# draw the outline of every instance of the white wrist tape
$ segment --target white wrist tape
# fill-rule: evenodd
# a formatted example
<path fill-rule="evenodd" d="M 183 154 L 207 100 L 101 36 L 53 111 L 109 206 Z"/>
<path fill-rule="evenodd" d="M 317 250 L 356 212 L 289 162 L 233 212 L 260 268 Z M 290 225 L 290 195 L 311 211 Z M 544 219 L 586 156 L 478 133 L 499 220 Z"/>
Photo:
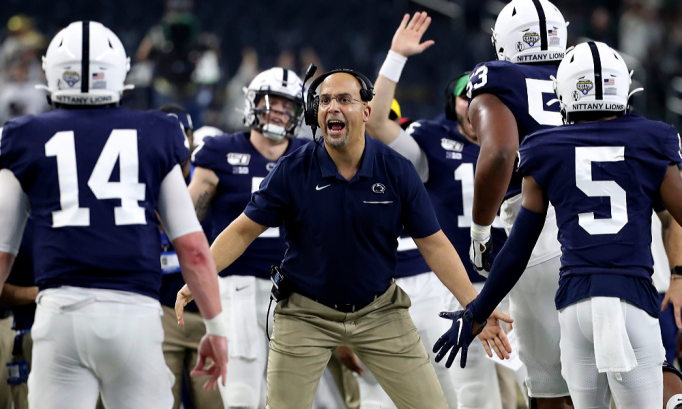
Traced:
<path fill-rule="evenodd" d="M 398 83 L 402 72 L 402 71 L 407 60 L 407 58 L 393 51 L 389 51 L 387 56 L 379 72 L 380 75 L 382 75 L 392 81 Z"/>
<path fill-rule="evenodd" d="M 214 317 L 210 319 L 203 319 L 206 327 L 206 333 L 212 335 L 226 337 L 228 336 L 227 317 L 224 310 Z"/>
<path fill-rule="evenodd" d="M 485 240 L 490 237 L 491 233 L 491 225 L 486 226 L 482 226 L 477 224 L 472 221 L 472 225 L 470 229 L 472 239 L 479 241 Z"/>

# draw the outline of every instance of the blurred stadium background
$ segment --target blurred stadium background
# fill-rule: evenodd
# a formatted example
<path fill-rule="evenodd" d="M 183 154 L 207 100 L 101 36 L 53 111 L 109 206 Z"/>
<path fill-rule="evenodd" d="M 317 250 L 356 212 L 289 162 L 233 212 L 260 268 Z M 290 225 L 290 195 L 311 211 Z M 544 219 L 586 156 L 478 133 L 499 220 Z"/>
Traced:
<path fill-rule="evenodd" d="M 47 110 L 44 91 L 33 90 L 33 84 L 45 83 L 39 59 L 53 34 L 74 20 L 94 20 L 103 23 L 120 37 L 132 61 L 128 82 L 136 85 L 136 89 L 125 96 L 124 105 L 141 109 L 152 109 L 172 100 L 185 106 L 199 125 L 213 125 L 229 132 L 241 128 L 241 115 L 234 110 L 243 104 L 242 88 L 261 70 L 277 65 L 291 68 L 301 75 L 311 61 L 325 69 L 352 68 L 375 78 L 389 48 L 392 36 L 404 13 L 426 10 L 434 19 L 425 37 L 437 42 L 422 55 L 411 58 L 402 76 L 397 95 L 404 115 L 414 118 L 433 118 L 442 111 L 443 87 L 450 78 L 494 57 L 489 35 L 497 14 L 506 2 L 497 0 L 344 0 L 338 1 L 282 0 L 3 0 L 0 14 L 0 123 L 25 114 Z M 675 0 L 553 0 L 570 23 L 568 45 L 574 45 L 588 38 L 604 42 L 620 50 L 635 73 L 635 84 L 646 89 L 632 101 L 639 113 L 682 127 L 682 1 Z"/>

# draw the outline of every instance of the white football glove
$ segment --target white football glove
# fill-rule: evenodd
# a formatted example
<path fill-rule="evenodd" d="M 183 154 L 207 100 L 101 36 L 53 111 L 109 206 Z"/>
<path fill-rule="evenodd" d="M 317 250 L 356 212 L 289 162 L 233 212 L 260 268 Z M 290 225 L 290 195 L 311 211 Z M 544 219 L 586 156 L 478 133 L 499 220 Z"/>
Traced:
<path fill-rule="evenodd" d="M 493 244 L 491 238 L 491 226 L 481 226 L 472 222 L 471 233 L 472 240 L 469 253 L 470 259 L 471 262 L 475 271 L 481 275 L 487 278 L 489 274 L 491 266 L 489 261 L 489 257 L 493 248 Z"/>

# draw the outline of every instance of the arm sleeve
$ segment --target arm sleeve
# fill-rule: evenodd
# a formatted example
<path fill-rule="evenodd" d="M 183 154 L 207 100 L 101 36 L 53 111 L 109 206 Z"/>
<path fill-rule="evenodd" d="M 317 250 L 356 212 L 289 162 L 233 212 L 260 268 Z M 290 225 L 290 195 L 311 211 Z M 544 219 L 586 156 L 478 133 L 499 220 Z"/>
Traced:
<path fill-rule="evenodd" d="M 286 206 L 290 203 L 290 199 L 285 175 L 286 171 L 282 165 L 283 158 L 281 158 L 273 169 L 261 183 L 258 191 L 254 192 L 251 199 L 244 212 L 250 219 L 259 224 L 269 227 L 278 227 L 284 222 L 284 211 Z"/>
<path fill-rule="evenodd" d="M 401 129 L 399 136 L 388 146 L 393 149 L 412 162 L 419 176 L 423 183 L 428 182 L 429 174 L 428 160 L 425 153 L 413 137 L 405 130 Z"/>
<path fill-rule="evenodd" d="M 436 217 L 432 204 L 424 186 L 411 163 L 405 162 L 404 181 L 405 190 L 403 194 L 403 201 L 401 205 L 402 218 L 402 222 L 405 232 L 413 238 L 424 238 L 436 233 L 441 229 Z"/>
<path fill-rule="evenodd" d="M 185 183 L 180 165 L 176 164 L 174 168 L 168 173 L 162 182 L 160 187 L 158 205 L 158 210 L 167 232 L 169 238 L 172 242 L 177 238 L 187 234 L 202 231 L 202 228 L 197 218 L 195 210 L 188 190 Z"/>
<path fill-rule="evenodd" d="M 483 289 L 476 299 L 470 303 L 470 308 L 476 321 L 480 323 L 485 322 L 496 307 L 511 290 L 525 270 L 532 252 L 544 226 L 546 214 L 533 212 L 521 207 L 508 239 L 500 252 L 497 256 L 493 265 L 489 276 Z"/>
<path fill-rule="evenodd" d="M 27 196 L 23 191 L 19 182 L 11 171 L 4 169 L 0 169 L 0 192 L 2 192 L 2 200 L 0 200 L 0 226 L 4 226 L 0 229 L 0 251 L 12 254 L 16 256 L 19 250 L 24 230 L 29 213 L 29 201 Z"/>

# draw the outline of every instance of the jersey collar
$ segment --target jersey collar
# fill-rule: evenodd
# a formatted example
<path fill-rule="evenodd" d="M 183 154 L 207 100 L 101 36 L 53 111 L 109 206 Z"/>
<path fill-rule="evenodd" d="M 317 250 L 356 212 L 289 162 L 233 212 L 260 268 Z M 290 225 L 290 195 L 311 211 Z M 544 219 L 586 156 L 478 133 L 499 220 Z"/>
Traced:
<path fill-rule="evenodd" d="M 373 176 L 374 160 L 376 147 L 374 146 L 376 142 L 365 134 L 365 147 L 364 149 L 360 168 L 351 181 L 355 179 L 359 176 L 367 178 Z M 346 180 L 338 172 L 335 164 L 329 155 L 323 141 L 317 150 L 317 158 L 320 165 L 321 177 L 326 178 L 335 177 L 342 180 Z"/>

